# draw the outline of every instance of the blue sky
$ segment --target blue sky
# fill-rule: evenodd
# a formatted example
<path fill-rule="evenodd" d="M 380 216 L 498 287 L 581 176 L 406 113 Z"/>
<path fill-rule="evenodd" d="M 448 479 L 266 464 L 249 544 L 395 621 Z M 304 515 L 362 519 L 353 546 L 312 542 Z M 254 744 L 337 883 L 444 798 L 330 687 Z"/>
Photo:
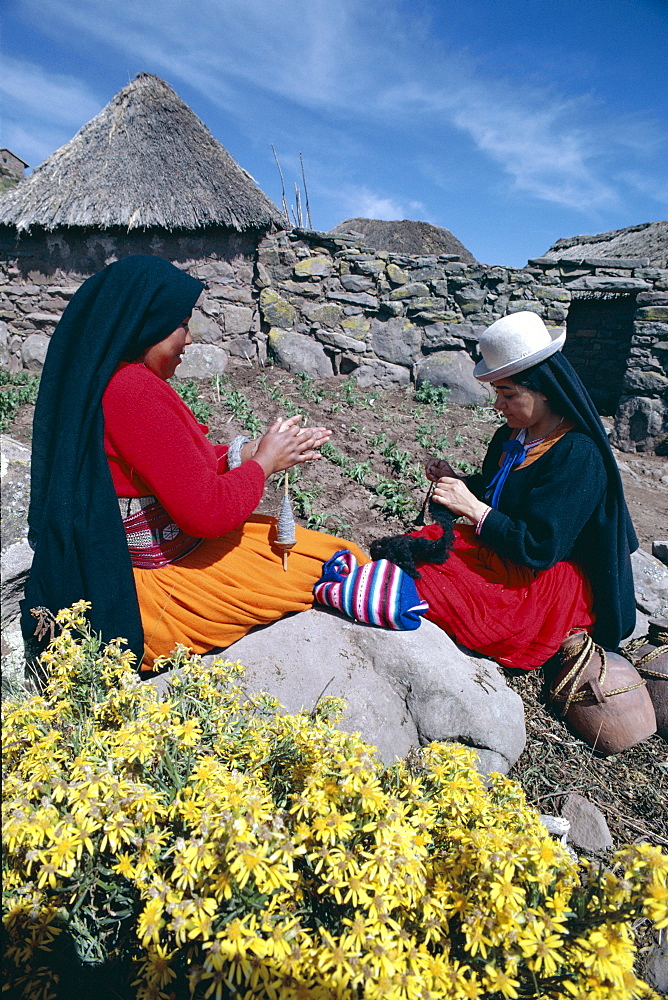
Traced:
<path fill-rule="evenodd" d="M 299 152 L 303 153 L 314 228 L 327 230 L 349 216 L 421 219 L 450 229 L 482 262 L 522 266 L 560 237 L 599 232 L 668 217 L 668 0 L 4 0 L 1 143 L 35 166 L 66 141 L 141 70 L 163 76 L 271 198 L 280 205 L 280 183 L 270 146 L 276 147 L 290 191 L 299 178 Z"/>

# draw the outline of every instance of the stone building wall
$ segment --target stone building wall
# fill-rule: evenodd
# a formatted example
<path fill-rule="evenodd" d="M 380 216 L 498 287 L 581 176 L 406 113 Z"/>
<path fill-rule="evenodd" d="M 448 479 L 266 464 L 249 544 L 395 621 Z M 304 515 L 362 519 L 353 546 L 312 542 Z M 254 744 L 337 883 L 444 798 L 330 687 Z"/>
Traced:
<path fill-rule="evenodd" d="M 152 254 L 166 258 L 203 281 L 207 286 L 206 313 L 200 312 L 195 322 L 196 335 L 203 343 L 234 352 L 236 339 L 245 339 L 259 327 L 259 315 L 253 281 L 259 234 L 239 234 L 217 227 L 194 234 L 167 233 L 159 230 L 128 234 L 123 231 L 86 231 L 27 234 L 19 237 L 7 227 L 0 227 L 0 365 L 12 371 L 41 369 L 50 337 L 66 305 L 83 281 L 112 261 L 131 254 Z"/>
<path fill-rule="evenodd" d="M 262 239 L 210 229 L 199 235 L 152 232 L 136 235 L 90 232 L 75 238 L 55 234 L 17 239 L 0 232 L 0 281 L 0 318 L 5 321 L 4 365 L 14 369 L 39 369 L 51 333 L 64 306 L 83 279 L 120 255 L 147 251 L 168 258 L 205 282 L 206 289 L 190 325 L 197 344 L 190 351 L 207 372 L 222 367 L 228 353 L 264 362 L 269 355 L 285 368 L 318 377 L 353 373 L 361 386 L 389 387 L 425 382 L 450 387 L 454 402 L 486 401 L 488 393 L 472 376 L 480 333 L 493 321 L 514 311 L 531 310 L 551 325 L 568 325 L 567 353 L 602 408 L 616 414 L 614 442 L 627 450 L 665 449 L 668 432 L 668 270 L 647 267 L 647 260 L 592 258 L 577 261 L 533 258 L 524 269 L 463 263 L 452 255 L 407 257 L 366 247 L 355 238 L 299 230 L 267 234 Z M 603 316 L 611 310 L 619 317 L 615 325 Z M 195 373 L 187 358 L 180 373 Z"/>

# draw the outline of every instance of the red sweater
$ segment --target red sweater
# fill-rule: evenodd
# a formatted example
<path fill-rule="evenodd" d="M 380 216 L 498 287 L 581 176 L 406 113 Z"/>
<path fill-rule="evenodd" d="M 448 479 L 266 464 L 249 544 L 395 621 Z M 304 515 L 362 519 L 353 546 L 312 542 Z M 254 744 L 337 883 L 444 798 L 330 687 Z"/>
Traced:
<path fill-rule="evenodd" d="M 208 427 L 199 424 L 173 388 L 140 363 L 123 364 L 113 375 L 103 395 L 103 407 L 105 428 L 104 445 L 117 495 L 127 497 L 154 495 L 182 530 L 195 537 L 217 538 L 242 524 L 258 505 L 263 493 L 265 481 L 264 471 L 257 462 L 250 460 L 233 470 L 227 469 L 227 447 L 213 446 L 206 437 Z"/>

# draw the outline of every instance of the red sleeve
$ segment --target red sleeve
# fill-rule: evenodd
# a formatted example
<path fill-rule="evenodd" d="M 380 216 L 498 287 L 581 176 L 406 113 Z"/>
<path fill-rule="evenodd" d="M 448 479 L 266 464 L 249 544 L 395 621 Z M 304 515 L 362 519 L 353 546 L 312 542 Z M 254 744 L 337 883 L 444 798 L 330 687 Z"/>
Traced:
<path fill-rule="evenodd" d="M 118 459 L 134 472 L 158 499 L 181 529 L 196 537 L 217 537 L 239 526 L 256 508 L 262 496 L 265 482 L 264 470 L 252 459 L 231 472 L 227 470 L 227 449 L 213 446 L 205 436 L 193 415 L 172 387 L 141 365 L 129 364 L 115 372 L 103 396 L 105 428 L 105 450 L 110 459 Z"/>

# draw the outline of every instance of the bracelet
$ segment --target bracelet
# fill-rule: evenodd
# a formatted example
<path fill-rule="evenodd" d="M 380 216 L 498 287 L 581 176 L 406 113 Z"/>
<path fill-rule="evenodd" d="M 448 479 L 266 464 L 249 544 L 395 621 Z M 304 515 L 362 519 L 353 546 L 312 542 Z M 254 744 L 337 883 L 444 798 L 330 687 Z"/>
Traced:
<path fill-rule="evenodd" d="M 231 470 L 238 467 L 242 464 L 241 451 L 245 444 L 249 443 L 250 439 L 244 435 L 239 435 L 233 440 L 229 446 L 227 454 L 227 461 L 228 469 Z"/>
<path fill-rule="evenodd" d="M 475 527 L 475 534 L 478 535 L 480 534 L 482 527 L 487 516 L 490 512 L 492 508 L 488 506 L 484 511 L 480 517 Z"/>

